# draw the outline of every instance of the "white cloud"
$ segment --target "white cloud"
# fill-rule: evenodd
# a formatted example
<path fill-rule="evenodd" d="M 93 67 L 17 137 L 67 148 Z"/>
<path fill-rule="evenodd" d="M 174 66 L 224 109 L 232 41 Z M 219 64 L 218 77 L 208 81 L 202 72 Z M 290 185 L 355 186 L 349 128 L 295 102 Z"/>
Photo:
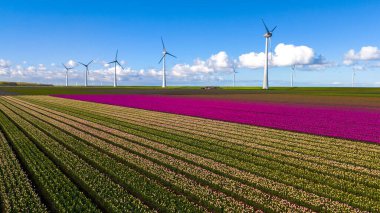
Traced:
<path fill-rule="evenodd" d="M 10 66 L 11 66 L 11 62 L 7 60 L 3 59 L 0 59 L 0 68 L 6 68 Z"/>
<path fill-rule="evenodd" d="M 314 51 L 312 48 L 305 46 L 297 46 L 289 44 L 289 45 L 281 43 L 276 46 L 273 56 L 270 52 L 269 57 L 269 62 L 271 66 L 276 66 L 278 67 L 296 65 L 307 65 L 316 64 L 317 61 L 315 55 Z M 239 67 L 255 69 L 259 68 L 264 67 L 265 61 L 265 53 L 263 52 L 258 53 L 252 52 L 251 53 L 243 54 L 239 57 Z"/>
<path fill-rule="evenodd" d="M 345 54 L 343 63 L 346 65 L 351 65 L 356 62 L 363 61 L 369 61 L 376 60 L 380 60 L 380 49 L 379 51 L 378 47 L 372 46 L 363 46 L 360 50 L 359 52 L 355 52 L 355 50 L 353 49 L 351 49 Z"/>
<path fill-rule="evenodd" d="M 213 74 L 217 72 L 223 72 L 230 71 L 231 69 L 231 63 L 227 54 L 225 51 L 221 51 L 216 54 L 210 56 L 210 58 L 206 60 L 196 59 L 193 63 L 192 65 L 188 64 L 177 64 L 172 68 L 172 72 L 173 76 L 178 77 L 184 77 L 205 74 Z"/>
<path fill-rule="evenodd" d="M 65 65 L 70 67 L 74 67 L 78 65 L 76 61 L 72 60 L 70 60 L 66 62 Z"/>

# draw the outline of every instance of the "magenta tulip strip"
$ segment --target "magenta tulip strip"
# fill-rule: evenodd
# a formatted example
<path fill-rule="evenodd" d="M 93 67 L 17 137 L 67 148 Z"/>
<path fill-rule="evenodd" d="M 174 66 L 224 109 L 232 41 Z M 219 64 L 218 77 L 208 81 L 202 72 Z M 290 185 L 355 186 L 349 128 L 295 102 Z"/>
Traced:
<path fill-rule="evenodd" d="M 209 100 L 194 98 L 171 97 L 165 96 L 143 95 L 58 95 L 57 97 L 67 98 L 77 100 L 108 104 L 157 111 L 204 118 L 238 123 L 278 129 L 340 138 L 346 139 L 380 143 L 380 112 L 356 109 L 344 108 L 338 109 L 335 107 L 323 107 L 305 106 L 286 104 L 278 104 L 230 101 L 222 100 Z"/>

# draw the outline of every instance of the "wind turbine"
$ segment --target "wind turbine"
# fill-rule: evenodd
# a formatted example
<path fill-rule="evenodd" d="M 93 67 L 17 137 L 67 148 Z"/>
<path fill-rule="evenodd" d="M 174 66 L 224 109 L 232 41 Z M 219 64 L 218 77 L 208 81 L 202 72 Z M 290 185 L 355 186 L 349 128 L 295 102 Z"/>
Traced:
<path fill-rule="evenodd" d="M 356 76 L 355 70 L 356 72 L 355 67 L 353 67 L 352 70 L 353 71 L 352 74 L 352 87 L 354 87 L 355 81 L 355 74 Z"/>
<path fill-rule="evenodd" d="M 266 30 L 266 34 L 265 32 L 264 36 L 266 40 L 265 47 L 265 57 L 264 72 L 263 85 L 263 89 L 267 90 L 268 88 L 269 90 L 268 77 L 268 65 L 269 67 L 268 58 L 268 44 L 270 41 L 273 33 L 277 26 L 276 26 L 271 30 L 270 31 L 262 18 L 262 21 Z"/>
<path fill-rule="evenodd" d="M 73 69 L 73 67 L 67 67 L 63 62 L 62 64 L 66 70 L 66 84 L 65 84 L 67 88 L 68 86 L 68 78 L 69 70 Z"/>
<path fill-rule="evenodd" d="M 115 69 L 114 72 L 114 87 L 117 87 L 117 65 L 119 65 L 124 71 L 124 67 L 119 63 L 118 58 L 118 49 L 116 52 L 115 60 L 108 63 L 109 64 L 114 64 Z"/>
<path fill-rule="evenodd" d="M 165 88 L 166 86 L 166 69 L 165 71 L 166 67 L 166 55 L 167 55 L 171 56 L 175 58 L 177 57 L 172 54 L 168 52 L 167 51 L 165 47 L 165 46 L 162 36 L 161 38 L 162 45 L 163 49 L 163 53 L 162 51 L 163 56 L 161 58 L 159 62 L 160 64 L 163 60 L 163 73 L 162 78 L 163 76 L 162 83 L 162 88 Z"/>
<path fill-rule="evenodd" d="M 236 70 L 236 66 L 235 63 L 232 67 L 233 73 L 233 87 L 235 87 L 236 73 L 238 73 Z"/>
<path fill-rule="evenodd" d="M 88 85 L 88 81 L 89 67 L 88 69 L 89 65 L 94 61 L 92 59 L 89 63 L 85 64 L 81 62 L 77 62 L 82 65 L 86 68 L 85 75 L 85 87 L 89 86 Z"/>
<path fill-rule="evenodd" d="M 296 66 L 295 64 L 291 66 L 292 71 L 291 74 L 291 87 L 294 87 L 294 73 Z"/>

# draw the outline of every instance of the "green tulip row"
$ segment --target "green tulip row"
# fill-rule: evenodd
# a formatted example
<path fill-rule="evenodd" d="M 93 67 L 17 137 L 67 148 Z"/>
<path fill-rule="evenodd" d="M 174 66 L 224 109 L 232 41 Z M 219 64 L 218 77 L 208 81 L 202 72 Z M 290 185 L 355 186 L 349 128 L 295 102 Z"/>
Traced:
<path fill-rule="evenodd" d="M 38 195 L 35 191 L 30 180 L 28 179 L 27 175 L 23 170 L 17 158 L 9 145 L 7 140 L 0 131 L 0 212 L 29 212 L 33 210 L 35 212 L 48 212 L 45 206 L 42 202 Z"/>

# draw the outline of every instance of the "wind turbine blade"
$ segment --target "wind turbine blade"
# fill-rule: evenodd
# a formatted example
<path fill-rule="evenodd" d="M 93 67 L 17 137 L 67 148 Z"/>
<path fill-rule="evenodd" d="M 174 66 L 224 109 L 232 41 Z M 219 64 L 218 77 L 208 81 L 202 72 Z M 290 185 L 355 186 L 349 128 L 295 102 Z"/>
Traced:
<path fill-rule="evenodd" d="M 271 31 L 272 34 L 273 32 L 277 27 L 276 25 Z"/>
<path fill-rule="evenodd" d="M 95 60 L 91 60 L 87 65 L 88 66 Z"/>
<path fill-rule="evenodd" d="M 115 59 L 115 61 L 117 61 L 118 55 L 118 50 L 117 48 Z"/>
<path fill-rule="evenodd" d="M 64 63 L 61 64 L 66 68 L 64 69 L 68 69 Z"/>
<path fill-rule="evenodd" d="M 270 32 L 268 28 L 263 19 L 262 20 L 262 21 L 264 25 L 267 32 L 268 34 Z"/>
<path fill-rule="evenodd" d="M 112 61 L 107 64 L 112 64 L 116 62 L 117 61 Z"/>
<path fill-rule="evenodd" d="M 158 63 L 160 64 L 165 56 L 166 54 L 162 56 Z"/>
<path fill-rule="evenodd" d="M 86 64 L 85 64 L 81 62 L 77 62 L 80 64 L 86 67 Z"/>
<path fill-rule="evenodd" d="M 178 58 L 176 56 L 171 54 L 172 53 L 167 52 L 166 54 L 167 54 L 175 58 Z"/>
<path fill-rule="evenodd" d="M 161 39 L 163 50 L 166 50 L 164 42 L 162 37 L 161 35 Z"/>
<path fill-rule="evenodd" d="M 118 62 L 120 61 L 116 61 L 116 62 L 124 71 L 124 67 Z"/>

